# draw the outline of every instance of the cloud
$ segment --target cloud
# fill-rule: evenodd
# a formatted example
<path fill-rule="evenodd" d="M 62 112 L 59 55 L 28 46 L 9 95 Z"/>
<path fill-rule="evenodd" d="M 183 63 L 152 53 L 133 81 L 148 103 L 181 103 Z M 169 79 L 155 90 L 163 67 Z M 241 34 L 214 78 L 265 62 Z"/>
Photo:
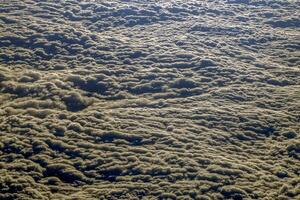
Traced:
<path fill-rule="evenodd" d="M 63 97 L 63 101 L 64 101 L 66 105 L 68 110 L 74 112 L 82 110 L 89 106 L 92 102 L 91 100 L 81 96 L 79 93 L 73 92 Z"/>
<path fill-rule="evenodd" d="M 297 199 L 299 195 L 299 83 L 299 46 L 297 31 L 299 27 L 299 4 L 293 1 L 239 0 L 217 1 L 70 1 L 40 2 L 30 0 L 0 3 L 0 178 L 0 199 L 190 199 Z"/>

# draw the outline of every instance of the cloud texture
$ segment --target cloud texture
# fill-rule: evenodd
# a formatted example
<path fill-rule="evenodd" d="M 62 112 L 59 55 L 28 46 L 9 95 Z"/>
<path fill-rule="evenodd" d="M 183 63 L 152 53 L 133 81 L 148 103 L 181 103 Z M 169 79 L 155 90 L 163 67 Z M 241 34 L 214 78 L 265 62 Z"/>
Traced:
<path fill-rule="evenodd" d="M 300 199 L 300 125 L 300 28 L 299 1 L 266 0 L 144 1 L 99 0 L 95 1 L 74 0 L 62 1 L 17 0 L 0 2 L 0 199 L 14 200 L 37 199 L 41 200 L 84 199 L 88 200 L 105 199 L 202 199 Z"/>

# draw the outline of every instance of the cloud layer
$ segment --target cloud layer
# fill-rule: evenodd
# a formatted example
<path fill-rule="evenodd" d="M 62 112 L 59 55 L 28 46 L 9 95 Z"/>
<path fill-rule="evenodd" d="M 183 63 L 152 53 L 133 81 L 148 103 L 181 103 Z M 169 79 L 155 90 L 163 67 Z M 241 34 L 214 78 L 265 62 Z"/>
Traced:
<path fill-rule="evenodd" d="M 102 0 L 92 1 L 75 0 L 69 1 L 0 1 L 0 199 L 145 199 L 300 199 L 300 143 L 299 136 L 300 112 L 299 3 L 295 1 L 265 0 L 182 1 L 106 1 Z"/>

